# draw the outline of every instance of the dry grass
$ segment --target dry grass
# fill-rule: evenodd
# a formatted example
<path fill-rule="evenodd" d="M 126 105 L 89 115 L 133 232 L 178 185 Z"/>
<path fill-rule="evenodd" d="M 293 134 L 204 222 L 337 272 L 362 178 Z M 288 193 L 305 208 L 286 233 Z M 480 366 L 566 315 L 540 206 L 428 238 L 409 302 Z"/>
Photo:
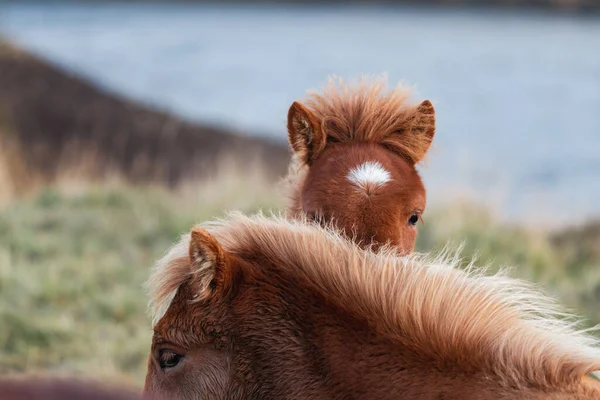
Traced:
<path fill-rule="evenodd" d="M 276 209 L 282 205 L 281 198 L 259 169 L 242 173 L 236 169 L 222 168 L 220 174 L 201 183 L 188 184 L 171 193 L 160 187 L 131 187 L 118 180 L 95 186 L 76 179 L 63 179 L 56 187 L 44 189 L 31 197 L 12 202 L 0 210 L 0 367 L 0 374 L 47 373 L 111 378 L 142 386 L 151 336 L 150 323 L 146 316 L 146 299 L 142 286 L 154 261 L 185 231 L 195 223 L 220 215 L 227 209 L 239 209 L 248 213 L 258 209 Z M 591 318 L 591 322 L 600 322 L 600 268 L 598 224 L 576 231 L 561 234 L 532 232 L 524 227 L 501 225 L 485 211 L 466 205 L 454 205 L 428 213 L 427 224 L 421 228 L 418 244 L 420 250 L 441 249 L 450 239 L 456 243 L 466 241 L 464 256 L 467 261 L 477 251 L 482 262 L 489 262 L 495 268 L 507 265 L 516 265 L 515 274 L 541 283 L 577 311 Z"/>
<path fill-rule="evenodd" d="M 158 187 L 133 188 L 116 181 L 97 187 L 75 182 L 63 182 L 57 187 L 43 190 L 36 195 L 4 207 L 0 213 L 0 350 L 0 374 L 45 372 L 117 377 L 141 384 L 152 330 L 145 314 L 146 299 L 142 286 L 154 261 L 170 246 L 180 233 L 189 229 L 193 223 L 218 215 L 228 208 L 252 211 L 258 208 L 274 208 L 276 196 L 259 171 L 242 175 L 228 171 L 200 185 L 189 184 L 172 193 Z"/>
<path fill-rule="evenodd" d="M 142 387 L 151 335 L 150 322 L 146 316 L 146 297 L 142 287 L 154 262 L 178 237 L 195 223 L 218 216 L 230 208 L 250 212 L 260 209 L 278 209 L 283 203 L 271 180 L 258 164 L 241 167 L 230 160 L 223 160 L 215 175 L 205 177 L 202 182 L 186 182 L 170 192 L 161 185 L 132 186 L 117 172 L 106 174 L 101 182 L 91 183 L 85 169 L 62 168 L 53 186 L 38 190 L 26 197 L 16 197 L 15 180 L 32 178 L 18 173 L 18 158 L 8 151 L 0 152 L 0 374 L 14 376 L 21 374 L 71 375 Z M 453 204 L 427 212 L 426 225 L 420 227 L 417 246 L 419 251 L 439 251 L 450 241 L 456 245 L 465 242 L 463 254 L 466 264 L 476 253 L 481 263 L 489 263 L 493 269 L 510 265 L 515 266 L 514 275 L 538 282 L 576 312 L 589 318 L 590 326 L 600 321 L 600 222 L 557 232 L 539 232 L 520 226 L 502 224 L 487 211 L 468 204 Z"/>
<path fill-rule="evenodd" d="M 421 229 L 417 242 L 418 249 L 422 251 L 435 251 L 444 247 L 448 242 L 465 245 L 463 252 L 465 263 L 476 256 L 480 264 L 488 264 L 494 269 L 509 266 L 515 276 L 539 283 L 574 311 L 588 318 L 591 326 L 600 323 L 600 242 L 600 221 L 591 221 L 587 225 L 554 231 L 541 231 L 525 226 L 501 223 L 484 208 L 478 208 L 468 203 L 450 204 L 428 213 L 427 222 Z"/>

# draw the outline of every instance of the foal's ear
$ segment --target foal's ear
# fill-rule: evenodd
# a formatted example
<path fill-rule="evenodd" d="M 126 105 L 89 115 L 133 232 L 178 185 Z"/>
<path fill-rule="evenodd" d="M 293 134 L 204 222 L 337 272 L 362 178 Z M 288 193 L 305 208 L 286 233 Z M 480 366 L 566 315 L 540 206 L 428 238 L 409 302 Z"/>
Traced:
<path fill-rule="evenodd" d="M 404 128 L 399 132 L 399 136 L 391 140 L 388 144 L 392 147 L 396 147 L 396 150 L 405 156 L 407 156 L 414 165 L 422 160 L 429 149 L 435 133 L 435 111 L 433 105 L 429 100 L 425 100 L 417 107 L 414 114 L 407 120 Z"/>
<path fill-rule="evenodd" d="M 288 119 L 287 124 L 289 141 L 293 150 L 305 164 L 310 165 L 314 159 L 323 148 L 326 142 L 324 133 L 321 127 L 321 122 L 304 106 L 298 102 L 294 102 L 291 106 L 288 112 Z"/>
<path fill-rule="evenodd" d="M 198 286 L 196 289 L 201 297 L 207 297 L 212 295 L 219 290 L 227 289 L 229 283 L 228 279 L 230 275 L 228 269 L 232 267 L 228 265 L 226 253 L 216 239 L 209 233 L 201 228 L 195 227 L 191 233 L 189 249 L 189 257 L 192 270 L 193 284 Z"/>

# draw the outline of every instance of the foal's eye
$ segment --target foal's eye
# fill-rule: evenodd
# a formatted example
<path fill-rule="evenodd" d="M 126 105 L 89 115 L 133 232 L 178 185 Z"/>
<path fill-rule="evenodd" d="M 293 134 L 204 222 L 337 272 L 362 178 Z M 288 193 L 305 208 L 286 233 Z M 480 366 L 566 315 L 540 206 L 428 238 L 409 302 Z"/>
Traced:
<path fill-rule="evenodd" d="M 175 367 L 181 360 L 183 356 L 174 352 L 170 350 L 161 350 L 159 354 L 159 362 L 160 366 L 163 370 Z"/>
<path fill-rule="evenodd" d="M 408 221 L 410 225 L 415 226 L 418 222 L 420 218 L 420 214 L 417 212 L 416 212 L 412 214 Z"/>

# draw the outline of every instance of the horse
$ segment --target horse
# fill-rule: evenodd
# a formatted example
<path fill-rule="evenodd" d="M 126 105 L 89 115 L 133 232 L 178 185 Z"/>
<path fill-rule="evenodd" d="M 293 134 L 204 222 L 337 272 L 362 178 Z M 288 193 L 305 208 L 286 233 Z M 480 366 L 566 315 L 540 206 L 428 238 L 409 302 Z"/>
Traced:
<path fill-rule="evenodd" d="M 388 242 L 405 255 L 414 249 L 418 223 L 422 218 L 426 203 L 426 189 L 415 167 L 425 156 L 432 142 L 435 131 L 435 111 L 431 102 L 426 100 L 417 105 L 410 102 L 410 89 L 401 85 L 389 91 L 385 79 L 371 80 L 364 78 L 349 84 L 331 79 L 321 94 L 312 91 L 304 104 L 297 101 L 290 106 L 287 119 L 288 138 L 293 154 L 286 180 L 289 200 L 287 211 L 290 216 L 303 215 L 327 223 L 333 223 L 363 246 L 375 250 Z"/>
<path fill-rule="evenodd" d="M 245 216 L 238 213 L 193 228 L 157 262 L 147 283 L 154 331 L 143 393 L 149 398 L 192 399 L 422 399 L 600 399 L 600 383 L 588 375 L 600 369 L 600 342 L 585 331 L 574 329 L 574 323 L 551 298 L 543 295 L 533 286 L 502 273 L 487 275 L 480 268 L 457 269 L 457 256 L 398 255 L 394 248 L 382 246 L 377 253 L 364 249 L 337 230 L 283 217 Z"/>
<path fill-rule="evenodd" d="M 4 379 L 0 380 L 0 400 L 144 400 L 138 395 L 134 394 L 132 390 L 126 390 L 123 388 L 106 388 L 96 383 L 86 382 L 74 379 L 58 378 L 53 378 L 27 377 L 29 378 L 9 379 Z"/>

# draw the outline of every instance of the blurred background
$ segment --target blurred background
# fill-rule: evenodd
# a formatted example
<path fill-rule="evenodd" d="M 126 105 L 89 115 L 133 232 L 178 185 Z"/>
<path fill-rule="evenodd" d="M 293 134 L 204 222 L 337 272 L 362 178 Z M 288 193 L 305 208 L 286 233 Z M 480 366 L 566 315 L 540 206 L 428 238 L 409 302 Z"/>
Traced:
<path fill-rule="evenodd" d="M 514 267 L 513 275 L 537 282 L 593 325 L 600 322 L 600 0 L 441 1 L 283 2 L 126 1 L 0 2 L 0 374 L 45 373 L 107 378 L 142 386 L 151 335 L 143 284 L 154 261 L 191 225 L 231 210 L 280 209 L 286 202 L 277 182 L 286 173 L 289 156 L 285 124 L 288 107 L 309 89 L 319 89 L 331 74 L 350 79 L 366 74 L 387 74 L 391 86 L 402 81 L 414 88 L 416 100 L 431 99 L 436 107 L 438 125 L 433 148 L 420 170 L 428 191 L 428 207 L 418 240 L 419 251 L 437 251 L 447 244 L 465 242 L 465 263 L 477 254 L 480 264 Z"/>

